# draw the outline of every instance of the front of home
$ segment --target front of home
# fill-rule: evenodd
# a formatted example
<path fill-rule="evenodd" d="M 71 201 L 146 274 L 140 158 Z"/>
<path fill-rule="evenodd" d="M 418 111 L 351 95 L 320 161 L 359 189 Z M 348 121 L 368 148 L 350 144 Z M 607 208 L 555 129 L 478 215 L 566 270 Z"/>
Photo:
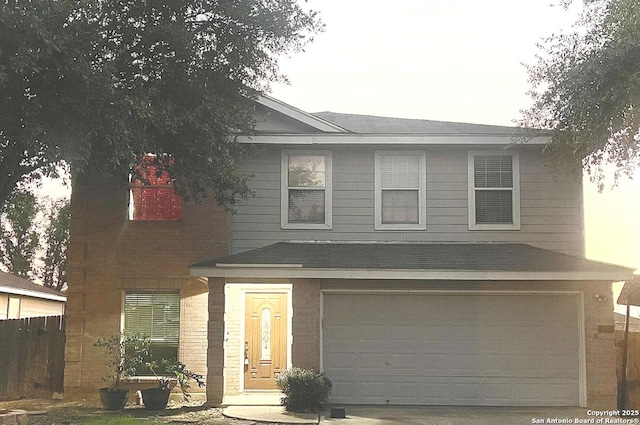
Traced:
<path fill-rule="evenodd" d="M 325 113 L 310 116 L 271 99 L 261 101 L 257 135 L 241 140 L 261 147 L 260 157 L 241 166 L 253 175 L 254 198 L 239 206 L 231 221 L 230 255 L 191 265 L 192 275 L 209 278 L 209 340 L 209 365 L 224 365 L 209 374 L 208 399 L 214 403 L 259 390 L 275 389 L 274 378 L 282 368 L 298 366 L 324 371 L 334 382 L 331 402 L 365 404 L 407 404 L 615 406 L 616 389 L 611 282 L 631 276 L 627 269 L 585 260 L 580 176 L 546 169 L 541 151 L 545 136 L 517 144 L 509 128 Z"/>
<path fill-rule="evenodd" d="M 585 260 L 581 175 L 545 168 L 541 149 L 548 138 L 539 135 L 522 144 L 507 127 L 324 113 L 311 115 L 273 99 L 261 96 L 256 103 L 256 135 L 239 137 L 239 142 L 256 145 L 260 154 L 243 160 L 239 168 L 250 176 L 254 196 L 239 205 L 229 217 L 214 206 L 185 206 L 181 219 L 159 223 L 125 215 L 128 189 L 114 186 L 99 191 L 107 209 L 100 209 L 88 196 L 97 192 L 89 185 L 72 200 L 72 223 L 78 223 L 84 233 L 71 231 L 71 245 L 82 249 L 75 261 L 77 289 L 69 277 L 69 318 L 75 340 L 66 346 L 74 364 L 65 381 L 66 388 L 78 390 L 95 387 L 97 374 L 86 366 L 97 358 L 89 342 L 109 330 L 129 329 L 133 296 L 178 293 L 180 325 L 176 334 L 179 360 L 197 355 L 197 368 L 206 360 L 207 399 L 211 404 L 232 403 L 252 394 L 278 394 L 274 378 L 284 369 L 295 366 L 324 371 L 334 383 L 330 402 L 362 404 L 561 406 L 616 407 L 616 387 L 611 282 L 631 278 L 631 269 Z M 78 343 L 84 344 L 85 352 L 75 352 Z M 129 203 L 139 202 L 133 192 Z"/>

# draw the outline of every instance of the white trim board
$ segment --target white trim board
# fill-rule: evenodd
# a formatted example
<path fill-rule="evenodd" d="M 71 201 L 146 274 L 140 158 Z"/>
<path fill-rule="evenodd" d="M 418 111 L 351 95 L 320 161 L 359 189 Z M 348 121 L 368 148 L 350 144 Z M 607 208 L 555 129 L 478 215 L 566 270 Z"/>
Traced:
<path fill-rule="evenodd" d="M 240 143 L 251 144 L 294 145 L 416 145 L 453 145 L 470 146 L 497 145 L 518 148 L 533 145 L 541 146 L 549 142 L 550 137 L 533 137 L 525 143 L 515 142 L 513 136 L 506 134 L 389 134 L 358 134 L 332 133 L 315 135 L 299 134 L 267 134 L 250 136 L 240 135 L 235 139 Z"/>
<path fill-rule="evenodd" d="M 68 297 L 61 295 L 50 294 L 42 292 L 9 287 L 4 286 L 0 286 L 0 293 L 6 293 L 16 295 L 20 295 L 27 296 L 35 298 L 51 300 L 56 301 L 66 302 Z"/>
<path fill-rule="evenodd" d="M 227 267 L 223 264 L 218 264 L 214 267 L 191 268 L 191 277 L 227 277 L 250 278 L 321 278 L 344 279 L 369 279 L 380 280 L 389 279 L 412 280 L 426 280 L 521 281 L 547 281 L 551 280 L 566 281 L 606 281 L 610 282 L 628 280 L 633 279 L 633 272 L 630 270 L 626 272 L 618 271 L 612 272 L 590 271 L 486 271 L 446 270 L 416 269 L 343 269 L 319 268 L 304 268 L 300 265 L 290 265 L 286 267 L 242 267 L 236 264 Z"/>

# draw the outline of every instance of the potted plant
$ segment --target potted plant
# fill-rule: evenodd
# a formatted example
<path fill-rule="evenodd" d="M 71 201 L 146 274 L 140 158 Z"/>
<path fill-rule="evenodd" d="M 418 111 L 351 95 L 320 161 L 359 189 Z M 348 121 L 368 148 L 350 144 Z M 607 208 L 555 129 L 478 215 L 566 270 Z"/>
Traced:
<path fill-rule="evenodd" d="M 105 364 L 110 369 L 102 380 L 112 382 L 111 386 L 99 389 L 100 396 L 104 409 L 109 410 L 119 410 L 125 407 L 128 396 L 128 390 L 119 387 L 124 378 L 134 375 L 137 369 L 143 362 L 144 357 L 149 354 L 149 339 L 140 335 L 133 335 L 119 334 L 109 338 L 100 338 L 94 344 L 94 346 L 103 348 L 106 356 Z"/>
<path fill-rule="evenodd" d="M 203 376 L 195 373 L 187 369 L 185 364 L 175 360 L 162 359 L 157 361 L 147 362 L 146 364 L 156 378 L 158 383 L 158 387 L 141 390 L 143 403 L 146 409 L 151 410 L 158 410 L 165 409 L 167 405 L 172 387 L 177 385 L 182 392 L 184 401 L 188 401 L 190 397 L 189 389 L 190 387 L 190 380 L 195 380 L 199 387 L 204 386 Z M 156 371 L 161 371 L 159 375 Z"/>

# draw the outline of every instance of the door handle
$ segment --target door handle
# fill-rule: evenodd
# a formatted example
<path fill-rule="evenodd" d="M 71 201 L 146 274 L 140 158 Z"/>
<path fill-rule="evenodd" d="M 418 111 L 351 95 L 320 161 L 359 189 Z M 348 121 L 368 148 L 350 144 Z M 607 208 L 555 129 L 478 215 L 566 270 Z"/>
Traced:
<path fill-rule="evenodd" d="M 244 352 L 244 363 L 245 365 L 249 365 L 249 358 L 248 354 L 249 350 L 249 342 L 247 341 L 245 341 Z"/>

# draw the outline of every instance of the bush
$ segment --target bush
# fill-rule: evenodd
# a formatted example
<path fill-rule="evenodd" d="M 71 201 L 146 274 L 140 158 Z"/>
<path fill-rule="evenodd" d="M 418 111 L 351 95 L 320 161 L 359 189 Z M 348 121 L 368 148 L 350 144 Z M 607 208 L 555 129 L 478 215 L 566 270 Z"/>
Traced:
<path fill-rule="evenodd" d="M 321 404 L 326 402 L 331 391 L 332 385 L 331 380 L 322 373 L 318 373 L 312 370 L 299 368 L 292 368 L 281 372 L 277 377 L 276 382 L 286 396 L 282 398 L 282 404 L 287 411 L 296 412 L 315 412 L 319 411 Z"/>

